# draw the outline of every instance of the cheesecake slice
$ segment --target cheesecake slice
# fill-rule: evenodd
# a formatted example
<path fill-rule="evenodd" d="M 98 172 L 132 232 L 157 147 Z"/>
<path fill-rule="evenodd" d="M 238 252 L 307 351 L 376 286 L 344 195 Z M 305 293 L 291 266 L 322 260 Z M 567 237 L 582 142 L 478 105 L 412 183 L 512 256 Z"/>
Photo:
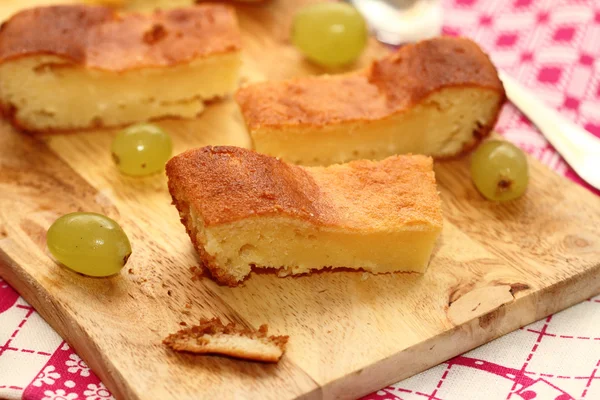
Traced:
<path fill-rule="evenodd" d="M 25 10 L 17 14 L 3 24 L 0 30 L 0 105 L 4 113 L 16 126 L 29 131 L 61 131 L 85 128 L 122 126 L 130 123 L 168 117 L 192 118 L 202 111 L 204 101 L 232 93 L 237 86 L 240 61 L 240 35 L 234 10 L 230 6 L 215 4 L 205 4 L 193 7 L 158 11 L 150 14 L 120 14 L 112 8 L 81 5 L 50 6 Z"/>
<path fill-rule="evenodd" d="M 236 98 L 257 151 L 278 157 L 289 162 L 306 165 L 326 165 L 358 159 L 382 159 L 394 154 L 415 153 L 441 158 L 458 155 L 472 148 L 492 130 L 506 97 L 495 68 L 488 58 L 474 42 L 463 38 L 441 37 L 402 47 L 396 52 L 375 62 L 367 69 L 346 75 L 307 77 L 284 81 L 253 84 L 238 90 Z"/>
<path fill-rule="evenodd" d="M 233 323 L 225 325 L 217 318 L 201 320 L 199 325 L 184 329 L 165 338 L 163 343 L 175 351 L 188 352 L 198 354 L 215 354 L 255 361 L 275 363 L 282 357 L 288 340 L 288 336 L 268 336 L 268 325 L 262 325 L 258 331 L 242 327 Z"/>
<path fill-rule="evenodd" d="M 246 279 L 254 267 L 276 269 L 282 275 L 307 273 L 328 268 L 347 268 L 379 273 L 406 271 L 424 272 L 442 226 L 441 202 L 436 187 L 431 157 L 419 155 L 393 156 L 381 161 L 362 160 L 326 167 L 300 167 L 250 150 L 233 147 L 207 147 L 188 151 L 171 159 L 166 166 L 169 189 L 182 221 L 204 265 L 219 283 L 234 286 Z"/>

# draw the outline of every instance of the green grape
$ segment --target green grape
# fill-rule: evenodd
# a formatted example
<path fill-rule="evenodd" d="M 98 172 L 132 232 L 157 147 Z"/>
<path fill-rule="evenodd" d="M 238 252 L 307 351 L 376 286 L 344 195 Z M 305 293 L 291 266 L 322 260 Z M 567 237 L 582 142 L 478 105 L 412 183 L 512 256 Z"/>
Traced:
<path fill-rule="evenodd" d="M 508 142 L 495 140 L 491 140 L 484 143 L 473 153 L 471 164 L 471 173 L 472 179 L 476 187 L 483 196 L 490 200 L 499 201 L 506 201 L 515 199 L 521 196 L 525 191 L 527 187 L 529 178 L 528 169 L 528 165 L 526 157 L 522 150 Z"/>
<path fill-rule="evenodd" d="M 121 172 L 128 175 L 139 176 L 152 174 L 163 170 L 166 163 L 170 157 L 172 152 L 172 142 L 170 136 L 158 126 L 150 124 L 138 124 L 127 128 L 118 133 L 112 143 L 112 157 Z"/>
<path fill-rule="evenodd" d="M 292 30 L 292 43 L 299 48 L 307 58 L 319 64 L 327 66 L 337 66 L 350 63 L 360 55 L 367 42 L 367 25 L 361 14 L 354 8 L 347 4 L 339 2 L 327 2 L 305 6 L 295 15 Z"/>
<path fill-rule="evenodd" d="M 126 263 L 132 251 L 128 237 L 117 222 L 101 214 L 80 212 L 63 215 L 52 224 L 47 233 L 47 246 L 53 256 L 68 268 L 85 275 L 97 277 L 104 277 L 117 274 Z"/>

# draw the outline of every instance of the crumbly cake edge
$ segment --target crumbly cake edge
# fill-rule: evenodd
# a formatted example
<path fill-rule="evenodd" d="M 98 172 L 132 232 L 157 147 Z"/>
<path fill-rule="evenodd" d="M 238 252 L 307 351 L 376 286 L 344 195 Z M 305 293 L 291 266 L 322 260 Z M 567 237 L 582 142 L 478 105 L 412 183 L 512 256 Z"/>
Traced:
<path fill-rule="evenodd" d="M 201 238 L 201 232 L 199 232 L 191 214 L 191 204 L 186 200 L 184 200 L 184 196 L 180 196 L 179 192 L 175 186 L 173 179 L 168 179 L 168 186 L 172 199 L 172 203 L 177 209 L 179 213 L 181 223 L 185 226 L 187 234 L 190 238 L 203 266 L 210 272 L 211 277 L 220 284 L 232 287 L 238 286 L 244 280 L 239 280 L 222 268 L 216 262 L 215 257 L 209 254 L 204 247 L 205 243 Z M 202 271 L 196 274 L 202 277 Z M 247 274 L 244 279 L 251 275 Z M 195 215 L 200 215 L 197 211 Z"/>
<path fill-rule="evenodd" d="M 186 349 L 185 346 L 180 346 L 178 340 L 195 339 L 198 341 L 205 337 L 212 337 L 221 335 L 240 336 L 274 345 L 280 349 L 282 356 L 285 351 L 289 336 L 285 335 L 278 336 L 272 335 L 268 336 L 268 325 L 264 324 L 260 326 L 258 330 L 246 328 L 232 322 L 225 325 L 216 317 L 211 319 L 201 319 L 199 325 L 186 328 L 168 336 L 163 340 L 163 344 L 175 351 L 183 351 L 201 354 L 207 354 L 202 352 L 194 352 Z M 276 359 L 264 356 L 266 357 L 251 357 L 252 360 L 264 362 L 277 362 L 280 358 Z M 245 359 L 249 359 L 233 350 L 226 353 L 212 353 L 215 354 L 222 354 Z"/>

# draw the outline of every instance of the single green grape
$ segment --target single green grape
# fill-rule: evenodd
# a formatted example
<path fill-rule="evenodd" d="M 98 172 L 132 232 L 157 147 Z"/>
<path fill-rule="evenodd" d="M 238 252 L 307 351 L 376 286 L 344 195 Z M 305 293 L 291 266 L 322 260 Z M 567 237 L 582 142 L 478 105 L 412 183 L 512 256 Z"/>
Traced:
<path fill-rule="evenodd" d="M 529 178 L 527 159 L 523 151 L 509 142 L 496 140 L 490 140 L 482 144 L 473 154 L 471 164 L 471 173 L 472 179 L 476 187 L 483 196 L 490 200 L 499 201 L 507 201 L 515 199 L 523 195 L 527 187 Z"/>
<path fill-rule="evenodd" d="M 50 227 L 47 233 L 47 246 L 53 256 L 61 263 L 73 270 L 82 274 L 95 277 L 104 277 L 117 274 L 126 263 L 132 251 L 128 237 L 117 222 L 101 214 L 82 212 L 77 212 L 64 215 L 56 220 Z"/>
<path fill-rule="evenodd" d="M 121 172 L 128 175 L 139 176 L 152 174 L 163 170 L 166 163 L 171 156 L 172 150 L 172 142 L 170 136 L 158 126 L 151 124 L 137 124 L 129 127 L 119 132 L 113 141 L 112 146 L 112 157 Z"/>
<path fill-rule="evenodd" d="M 366 45 L 368 36 L 367 25 L 363 17 L 353 6 L 340 2 L 326 2 L 305 6 L 295 15 L 292 30 L 292 43 L 298 47 L 307 58 L 319 64 L 327 66 L 337 66 L 347 64 L 358 58 Z"/>

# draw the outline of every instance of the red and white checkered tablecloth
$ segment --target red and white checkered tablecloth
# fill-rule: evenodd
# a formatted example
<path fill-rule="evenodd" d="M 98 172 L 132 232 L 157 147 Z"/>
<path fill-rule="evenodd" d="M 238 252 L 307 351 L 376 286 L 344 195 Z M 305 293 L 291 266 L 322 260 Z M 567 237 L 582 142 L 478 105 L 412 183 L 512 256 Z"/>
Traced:
<path fill-rule="evenodd" d="M 490 53 L 495 64 L 537 92 L 540 98 L 600 138 L 600 0 L 445 0 L 445 33 L 472 37 Z M 600 296 L 530 325 L 420 374 L 366 396 L 364 400 L 533 400 L 600 400 Z M 104 400 L 114 398 L 94 374 L 69 347 L 7 283 L 0 279 L 0 398 L 35 400 Z M 560 157 L 537 130 L 513 107 L 509 105 L 503 110 L 497 129 L 508 139 L 516 143 L 558 173 L 585 185 Z"/>

